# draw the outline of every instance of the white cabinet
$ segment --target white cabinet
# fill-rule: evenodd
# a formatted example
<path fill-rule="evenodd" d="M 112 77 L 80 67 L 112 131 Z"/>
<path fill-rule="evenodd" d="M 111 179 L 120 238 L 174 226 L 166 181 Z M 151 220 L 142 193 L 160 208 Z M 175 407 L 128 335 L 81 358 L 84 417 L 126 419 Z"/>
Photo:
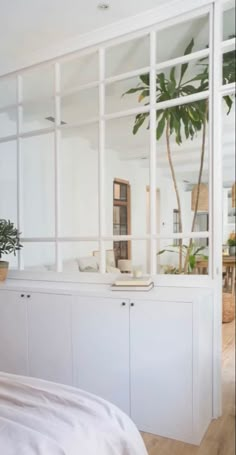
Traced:
<path fill-rule="evenodd" d="M 5 372 L 26 375 L 28 371 L 27 368 L 27 312 L 25 294 L 23 293 L 11 291 L 6 291 L 2 290 L 0 293 L 0 370 Z"/>
<path fill-rule="evenodd" d="M 192 327 L 192 303 L 147 301 L 135 301 L 131 307 L 130 322 L 131 398 L 131 415 L 140 430 L 168 437 L 185 440 L 191 435 L 193 430 L 192 411 L 193 390 L 192 385 L 193 378 L 192 365 L 193 346 Z"/>
<path fill-rule="evenodd" d="M 127 413 L 130 414 L 129 389 L 129 306 L 127 301 L 115 298 L 83 297 L 75 296 L 72 308 L 72 324 L 74 359 L 74 377 L 75 385 L 81 388 L 98 395 L 114 403 Z"/>
<path fill-rule="evenodd" d="M 137 294 L 137 298 L 119 298 L 110 291 L 99 296 L 98 292 L 69 295 L 43 292 L 20 292 L 0 290 L 0 370 L 13 373 L 24 374 L 76 386 L 110 401 L 130 415 L 140 430 L 190 443 L 199 444 L 212 418 L 213 317 L 211 292 L 193 289 L 162 288 L 144 295 Z"/>
<path fill-rule="evenodd" d="M 72 385 L 72 357 L 71 334 L 71 309 L 70 307 L 71 297 L 66 295 L 35 293 L 29 293 L 30 297 L 28 300 L 28 326 L 29 348 L 29 374 L 31 376 Z"/>

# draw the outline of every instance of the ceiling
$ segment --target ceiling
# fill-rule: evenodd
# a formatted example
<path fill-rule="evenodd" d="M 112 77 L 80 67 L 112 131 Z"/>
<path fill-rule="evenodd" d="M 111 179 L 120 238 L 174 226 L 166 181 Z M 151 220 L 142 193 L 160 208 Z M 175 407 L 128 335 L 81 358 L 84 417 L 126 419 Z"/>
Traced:
<path fill-rule="evenodd" d="M 104 11 L 97 8 L 99 0 L 86 0 L 86 2 L 79 0 L 14 0 L 8 1 L 4 0 L 0 0 L 0 29 L 1 33 L 0 46 L 0 71 L 3 72 L 5 66 L 9 65 L 11 61 L 17 60 L 21 54 L 29 55 L 52 46 L 56 46 L 64 41 L 75 37 L 81 34 L 87 33 L 128 17 L 136 15 L 165 3 L 165 0 L 104 0 L 110 5 L 109 9 Z"/>

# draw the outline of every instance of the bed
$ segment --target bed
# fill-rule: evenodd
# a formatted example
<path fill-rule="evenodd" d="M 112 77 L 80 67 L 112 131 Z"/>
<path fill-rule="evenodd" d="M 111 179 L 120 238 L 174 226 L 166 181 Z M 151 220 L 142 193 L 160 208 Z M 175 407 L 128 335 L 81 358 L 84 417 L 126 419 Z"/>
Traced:
<path fill-rule="evenodd" d="M 33 378 L 7 374 L 0 372 L 0 455 L 147 455 L 143 441 L 133 422 L 121 411 L 115 406 L 96 396 L 75 388 Z"/>

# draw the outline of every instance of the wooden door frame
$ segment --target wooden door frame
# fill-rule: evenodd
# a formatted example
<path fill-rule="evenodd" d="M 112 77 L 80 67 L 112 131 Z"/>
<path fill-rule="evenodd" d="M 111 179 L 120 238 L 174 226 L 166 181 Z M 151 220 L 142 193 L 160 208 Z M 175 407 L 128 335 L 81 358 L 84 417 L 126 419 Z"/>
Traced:
<path fill-rule="evenodd" d="M 129 181 L 122 179 L 118 178 L 114 178 L 113 183 L 113 207 L 116 206 L 126 206 L 127 208 L 127 235 L 131 235 L 131 186 Z M 127 201 L 118 201 L 114 199 L 114 184 L 116 183 L 121 184 L 125 184 L 127 187 Z M 132 249 L 131 245 L 131 241 L 127 241 L 128 245 L 128 258 L 126 259 L 131 259 Z"/>

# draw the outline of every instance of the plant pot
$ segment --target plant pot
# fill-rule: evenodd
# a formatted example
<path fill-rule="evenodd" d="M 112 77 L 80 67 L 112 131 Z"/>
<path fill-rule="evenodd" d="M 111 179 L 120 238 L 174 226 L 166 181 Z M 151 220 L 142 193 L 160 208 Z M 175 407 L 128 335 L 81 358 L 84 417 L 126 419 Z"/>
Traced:
<path fill-rule="evenodd" d="M 230 246 L 229 251 L 230 256 L 236 256 L 236 246 Z"/>
<path fill-rule="evenodd" d="M 8 271 L 9 263 L 10 262 L 5 261 L 1 261 L 0 259 L 0 283 L 2 280 L 2 282 L 6 280 Z"/>

